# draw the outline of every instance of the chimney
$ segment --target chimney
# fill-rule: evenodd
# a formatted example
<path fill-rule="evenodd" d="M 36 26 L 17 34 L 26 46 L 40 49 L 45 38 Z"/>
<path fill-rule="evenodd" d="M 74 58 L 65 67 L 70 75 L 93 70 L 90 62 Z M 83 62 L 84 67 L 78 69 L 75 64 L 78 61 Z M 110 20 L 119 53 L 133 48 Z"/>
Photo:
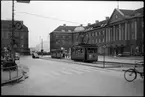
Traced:
<path fill-rule="evenodd" d="M 66 24 L 63 24 L 63 26 L 66 26 Z"/>
<path fill-rule="evenodd" d="M 106 17 L 106 20 L 109 20 L 109 17 Z"/>
<path fill-rule="evenodd" d="M 99 23 L 99 20 L 96 20 L 95 22 L 96 24 Z"/>

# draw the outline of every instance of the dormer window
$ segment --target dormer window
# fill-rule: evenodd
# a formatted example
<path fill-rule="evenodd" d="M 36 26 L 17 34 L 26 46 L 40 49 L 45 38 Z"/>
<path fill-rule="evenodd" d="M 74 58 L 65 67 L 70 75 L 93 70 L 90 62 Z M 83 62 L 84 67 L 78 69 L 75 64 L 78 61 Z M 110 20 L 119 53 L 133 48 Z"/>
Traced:
<path fill-rule="evenodd" d="M 62 32 L 65 32 L 65 30 L 62 30 Z"/>
<path fill-rule="evenodd" d="M 71 30 L 68 30 L 68 32 L 71 32 Z"/>
<path fill-rule="evenodd" d="M 116 14 L 115 18 L 117 19 L 118 17 Z"/>

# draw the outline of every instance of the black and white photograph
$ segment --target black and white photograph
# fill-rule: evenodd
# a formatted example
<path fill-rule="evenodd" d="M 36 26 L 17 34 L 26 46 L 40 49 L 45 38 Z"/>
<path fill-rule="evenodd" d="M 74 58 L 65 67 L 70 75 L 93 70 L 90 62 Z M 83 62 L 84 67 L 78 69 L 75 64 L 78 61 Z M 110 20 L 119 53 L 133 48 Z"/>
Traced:
<path fill-rule="evenodd" d="M 144 96 L 144 1 L 93 1 L 59 0 L 43 0 L 45 1 L 37 0 L 1 0 L 1 95 L 19 96 L 23 95 L 30 96 Z"/>

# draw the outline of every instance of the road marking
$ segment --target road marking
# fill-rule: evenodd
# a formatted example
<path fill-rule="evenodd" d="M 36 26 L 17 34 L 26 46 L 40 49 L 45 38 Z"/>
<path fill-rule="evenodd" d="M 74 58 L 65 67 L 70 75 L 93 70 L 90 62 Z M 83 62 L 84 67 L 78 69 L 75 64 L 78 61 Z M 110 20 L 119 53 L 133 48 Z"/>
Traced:
<path fill-rule="evenodd" d="M 71 74 L 73 73 L 63 70 L 62 70 L 59 72 L 66 74 Z"/>
<path fill-rule="evenodd" d="M 85 73 L 84 72 L 76 70 L 77 69 L 67 69 L 70 71 L 74 73 L 81 74 Z"/>
<path fill-rule="evenodd" d="M 62 75 L 56 71 L 51 71 L 49 72 L 57 76 Z"/>
<path fill-rule="evenodd" d="M 87 68 L 76 68 L 74 69 L 79 70 L 85 72 L 91 72 L 95 69 Z"/>

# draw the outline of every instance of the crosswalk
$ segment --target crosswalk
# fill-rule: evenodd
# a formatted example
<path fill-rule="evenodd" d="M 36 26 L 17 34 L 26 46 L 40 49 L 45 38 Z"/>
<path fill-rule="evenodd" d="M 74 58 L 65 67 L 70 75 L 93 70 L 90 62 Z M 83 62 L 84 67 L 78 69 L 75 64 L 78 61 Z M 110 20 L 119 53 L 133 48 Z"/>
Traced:
<path fill-rule="evenodd" d="M 49 73 L 49 75 L 54 76 L 68 75 L 80 75 L 85 73 L 94 72 L 107 72 L 103 70 L 104 71 L 100 70 L 99 70 L 91 68 L 80 68 L 76 67 L 78 68 L 62 68 L 59 70 L 51 70 L 46 73 Z"/>

